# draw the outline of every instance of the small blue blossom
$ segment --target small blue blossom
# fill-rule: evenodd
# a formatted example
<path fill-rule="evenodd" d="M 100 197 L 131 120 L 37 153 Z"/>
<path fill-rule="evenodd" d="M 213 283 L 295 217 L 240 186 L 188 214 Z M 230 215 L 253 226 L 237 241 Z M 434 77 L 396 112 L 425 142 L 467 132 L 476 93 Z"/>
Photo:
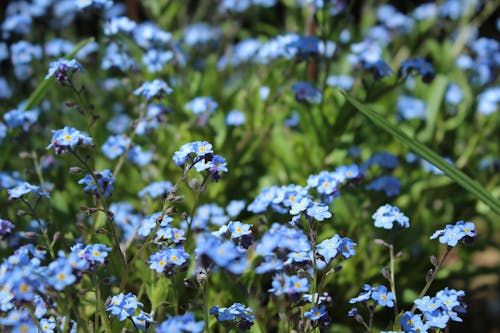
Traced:
<path fill-rule="evenodd" d="M 282 294 L 291 295 L 298 294 L 307 292 L 309 289 L 309 283 L 307 278 L 301 278 L 295 275 L 289 276 L 285 274 L 278 274 L 273 277 L 272 288 L 267 291 L 277 296 L 284 295 Z"/>
<path fill-rule="evenodd" d="M 212 113 L 217 109 L 218 105 L 218 103 L 211 97 L 197 97 L 185 104 L 185 108 L 190 111 L 194 114 L 196 115 L 203 114 L 203 113 L 208 114 Z"/>
<path fill-rule="evenodd" d="M 325 262 L 329 263 L 330 261 L 336 257 L 339 252 L 339 250 L 341 246 L 342 240 L 340 236 L 336 234 L 330 238 L 325 240 L 318 244 L 316 248 L 318 253 L 324 258 Z"/>
<path fill-rule="evenodd" d="M 186 333 L 199 333 L 203 332 L 204 322 L 200 321 L 196 322 L 194 314 L 190 312 L 188 312 L 183 315 L 181 315 L 170 317 L 165 321 L 161 322 L 155 329 L 155 333 L 169 333 L 173 332 Z"/>
<path fill-rule="evenodd" d="M 177 248 L 167 248 L 159 251 L 152 254 L 149 261 L 150 268 L 160 273 L 171 274 L 175 268 L 175 266 L 181 266 L 187 263 L 190 256 L 181 246 Z"/>
<path fill-rule="evenodd" d="M 389 205 L 390 204 L 385 204 L 377 209 L 377 211 L 373 214 L 372 218 L 374 219 L 375 223 L 374 223 L 376 227 L 387 229 L 393 229 L 395 221 L 398 228 L 409 228 L 409 218 L 404 215 L 399 209 L 398 207 Z"/>
<path fill-rule="evenodd" d="M 69 82 L 71 82 L 71 79 L 74 73 L 79 72 L 83 72 L 83 68 L 81 64 L 75 59 L 68 60 L 68 59 L 61 58 L 57 62 L 50 62 L 48 74 L 44 77 L 47 79 L 54 76 L 59 84 L 64 85 Z"/>
<path fill-rule="evenodd" d="M 144 83 L 138 88 L 134 92 L 135 95 L 141 96 L 145 97 L 148 101 L 154 98 L 161 98 L 165 94 L 170 94 L 173 90 L 168 86 L 166 82 L 158 79 L 154 79 L 153 81 Z"/>
<path fill-rule="evenodd" d="M 392 71 L 391 67 L 384 61 L 383 60 L 379 60 L 375 62 L 364 62 L 363 65 L 364 69 L 369 71 L 372 73 L 374 81 L 375 80 L 379 80 L 385 77 L 387 77 L 391 75 Z"/>
<path fill-rule="evenodd" d="M 240 126 L 246 123 L 244 122 L 246 121 L 244 112 L 237 110 L 232 110 L 227 114 L 226 119 L 226 124 L 229 126 Z"/>
<path fill-rule="evenodd" d="M 124 135 L 117 135 L 113 136 L 110 136 L 102 146 L 102 150 L 106 157 L 111 159 L 115 159 L 126 152 L 131 142 L 130 138 L 129 138 Z"/>
<path fill-rule="evenodd" d="M 67 126 L 62 129 L 52 131 L 53 137 L 52 135 L 51 143 L 45 149 L 49 149 L 53 148 L 56 154 L 63 154 L 74 149 L 80 145 L 93 145 L 92 139 L 88 136 L 73 128 Z"/>
<path fill-rule="evenodd" d="M 98 9 L 103 9 L 111 7 L 113 5 L 113 1 L 111 0 L 76 0 L 75 2 L 78 9 L 85 9 L 91 7 Z"/>
<path fill-rule="evenodd" d="M 316 103 L 316 104 L 321 102 L 322 96 L 321 92 L 316 88 L 310 84 L 312 83 L 299 81 L 292 86 L 292 90 L 295 94 L 296 100 L 300 102 L 305 101 L 311 103 Z"/>
<path fill-rule="evenodd" d="M 21 198 L 26 195 L 30 193 L 33 193 L 36 197 L 40 198 L 42 197 L 49 198 L 49 194 L 41 189 L 39 186 L 29 184 L 28 182 L 23 182 L 9 189 L 8 190 L 9 200 L 12 200 Z"/>
<path fill-rule="evenodd" d="M 312 307 L 308 312 L 307 310 L 304 314 L 305 317 L 310 319 L 314 321 L 318 320 L 322 317 L 326 315 L 327 315 L 326 308 L 323 304 L 321 307 Z"/>
<path fill-rule="evenodd" d="M 393 176 L 381 176 L 372 181 L 371 183 L 366 186 L 366 190 L 384 191 L 388 197 L 392 197 L 400 193 L 400 180 Z"/>
<path fill-rule="evenodd" d="M 138 307 L 142 307 L 143 305 L 142 303 L 138 302 L 137 297 L 131 293 L 125 294 L 121 293 L 108 299 L 105 304 L 106 310 L 113 315 L 117 317 L 117 319 L 121 321 L 125 320 L 129 317 L 134 315 Z"/>
<path fill-rule="evenodd" d="M 106 197 L 110 196 L 114 188 L 113 184 L 115 180 L 110 170 L 106 169 L 100 172 L 94 172 L 98 182 L 98 186 L 95 182 L 94 178 L 89 173 L 82 179 L 77 183 L 85 185 L 84 190 L 85 192 L 94 194 L 96 196 L 104 195 Z"/>
<path fill-rule="evenodd" d="M 464 98 L 462 90 L 458 84 L 454 83 L 450 83 L 446 91 L 445 96 L 445 101 L 449 104 L 453 106 L 457 106 L 463 99 Z"/>
<path fill-rule="evenodd" d="M 447 224 L 445 229 L 436 231 L 429 239 L 434 239 L 439 237 L 439 242 L 446 245 L 453 247 L 457 245 L 459 241 L 463 239 L 465 241 L 474 239 L 476 235 L 475 227 L 472 222 L 459 221 L 454 225 Z"/>
<path fill-rule="evenodd" d="M 393 293 L 388 291 L 386 287 L 382 285 L 377 287 L 373 290 L 371 295 L 372 299 L 380 305 L 384 307 L 393 307 L 395 298 Z"/>
<path fill-rule="evenodd" d="M 497 86 L 486 89 L 482 93 L 478 95 L 477 100 L 478 98 L 478 104 L 477 111 L 485 115 L 489 115 L 493 113 L 498 110 L 498 106 L 500 102 L 500 86 Z"/>
<path fill-rule="evenodd" d="M 161 196 L 164 196 L 169 193 L 173 186 L 172 182 L 166 181 L 157 181 L 159 182 L 154 182 L 145 187 L 145 188 L 138 193 L 139 197 L 144 197 L 147 195 L 153 199 L 157 198 Z"/>
<path fill-rule="evenodd" d="M 140 330 L 147 330 L 150 324 L 155 322 L 154 321 L 152 317 L 152 314 L 149 314 L 142 311 L 137 315 L 136 316 L 132 316 L 132 320 L 136 327 Z"/>
<path fill-rule="evenodd" d="M 249 330 L 254 323 L 255 317 L 251 308 L 239 303 L 235 303 L 228 308 L 219 308 L 215 306 L 210 309 L 210 313 L 216 317 L 219 322 L 230 321 L 235 321 L 235 325 L 238 329 L 243 330 Z"/>
<path fill-rule="evenodd" d="M 398 97 L 397 104 L 398 113 L 402 119 L 409 120 L 416 119 L 420 119 L 425 120 L 427 116 L 426 111 L 426 105 L 424 101 L 420 99 L 403 95 Z"/>
<path fill-rule="evenodd" d="M 128 34 L 133 32 L 136 26 L 136 22 L 132 21 L 132 20 L 125 16 L 118 17 L 113 17 L 109 20 L 104 23 L 104 34 L 108 36 L 115 35 L 119 33 L 123 33 Z"/>
<path fill-rule="evenodd" d="M 332 213 L 328 211 L 328 206 L 324 204 L 315 202 L 311 202 L 313 203 L 307 208 L 306 214 L 311 217 L 318 221 L 322 221 L 325 219 L 331 218 L 332 217 Z"/>
<path fill-rule="evenodd" d="M 415 58 L 413 59 L 406 60 L 401 63 L 400 74 L 401 76 L 406 77 L 413 72 L 415 72 L 422 76 L 422 81 L 425 83 L 430 83 L 434 80 L 435 74 L 434 69 L 431 63 L 421 58 Z"/>
<path fill-rule="evenodd" d="M 246 206 L 246 202 L 243 200 L 231 200 L 226 208 L 226 210 L 229 216 L 233 218 L 238 216 L 245 207 Z"/>

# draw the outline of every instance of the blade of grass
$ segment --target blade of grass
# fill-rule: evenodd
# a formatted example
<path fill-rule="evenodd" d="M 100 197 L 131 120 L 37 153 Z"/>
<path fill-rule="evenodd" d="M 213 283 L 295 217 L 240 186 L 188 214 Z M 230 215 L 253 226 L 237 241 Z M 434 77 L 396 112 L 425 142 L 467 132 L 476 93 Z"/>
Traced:
<path fill-rule="evenodd" d="M 30 110 L 40 103 L 41 100 L 45 95 L 53 80 L 52 76 L 51 78 L 42 81 L 35 90 L 30 96 L 27 102 L 24 107 L 24 110 Z M 77 53 L 85 46 L 90 43 L 94 41 L 93 36 L 77 44 L 73 50 L 69 54 L 64 57 L 68 59 L 74 58 Z"/>
<path fill-rule="evenodd" d="M 379 114 L 346 93 L 341 91 L 349 103 L 356 109 L 372 121 L 377 126 L 390 134 L 411 149 L 421 157 L 434 165 L 444 172 L 450 178 L 492 209 L 496 213 L 500 215 L 500 201 L 496 199 L 478 183 L 469 177 L 455 166 L 447 162 L 440 156 L 429 148 L 417 140 L 411 138 L 397 127 L 390 123 Z"/>

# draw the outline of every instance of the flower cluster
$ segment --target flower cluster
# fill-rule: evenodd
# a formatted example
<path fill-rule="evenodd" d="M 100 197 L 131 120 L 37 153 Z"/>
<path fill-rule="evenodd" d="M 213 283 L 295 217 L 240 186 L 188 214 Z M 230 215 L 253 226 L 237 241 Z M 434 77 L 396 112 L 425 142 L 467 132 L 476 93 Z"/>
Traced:
<path fill-rule="evenodd" d="M 447 244 L 448 246 L 453 247 L 457 245 L 460 240 L 465 243 L 469 243 L 473 241 L 476 236 L 476 232 L 474 222 L 469 222 L 459 221 L 454 225 L 447 224 L 444 230 L 437 230 L 429 239 L 434 239 L 439 237 L 439 242 L 443 244 Z"/>
<path fill-rule="evenodd" d="M 445 329 L 450 320 L 460 322 L 462 322 L 462 318 L 458 317 L 458 313 L 466 313 L 466 307 L 463 302 L 464 292 L 446 288 L 436 293 L 435 297 L 425 296 L 420 299 L 416 299 L 414 302 L 416 307 L 422 314 L 415 314 L 411 312 L 406 312 L 400 320 L 400 324 L 405 332 L 425 332 L 431 329 Z"/>
<path fill-rule="evenodd" d="M 240 330 L 248 330 L 252 327 L 254 323 L 255 317 L 251 308 L 239 303 L 235 303 L 228 308 L 220 308 L 215 306 L 210 309 L 210 313 L 216 317 L 219 322 L 224 322 L 229 321 L 234 323 L 232 324 Z"/>
<path fill-rule="evenodd" d="M 106 310 L 112 314 L 112 315 L 116 316 L 118 320 L 122 321 L 130 317 L 134 316 L 138 308 L 143 306 L 143 303 L 138 302 L 137 297 L 131 293 L 125 294 L 121 293 L 108 299 L 105 304 Z"/>
<path fill-rule="evenodd" d="M 200 270 L 208 270 L 215 265 L 216 267 L 220 267 L 234 274 L 239 275 L 243 273 L 247 266 L 247 255 L 245 249 L 240 246 L 236 245 L 234 241 L 230 240 L 226 240 L 210 233 L 202 233 L 197 236 L 195 253 L 197 258 L 197 262 Z"/>
<path fill-rule="evenodd" d="M 226 162 L 224 158 L 218 155 L 213 155 L 212 145 L 205 141 L 197 141 L 185 144 L 177 151 L 173 154 L 173 160 L 177 166 L 187 166 L 188 170 L 194 167 L 198 172 L 202 172 L 206 171 L 211 177 L 212 181 L 218 181 L 221 177 L 221 172 L 227 172 Z"/>
<path fill-rule="evenodd" d="M 158 79 L 154 79 L 153 81 L 149 82 L 145 82 L 138 88 L 134 92 L 135 95 L 139 95 L 145 97 L 148 101 L 155 98 L 162 98 L 163 95 L 172 93 L 173 90 L 169 87 L 167 83 L 163 81 Z"/>
<path fill-rule="evenodd" d="M 367 284 L 363 285 L 363 290 L 356 298 L 351 298 L 349 302 L 351 304 L 363 302 L 367 302 L 370 299 L 374 301 L 375 305 L 380 305 L 383 307 L 388 307 L 392 308 L 394 305 L 395 295 L 386 289 L 388 288 L 382 285 L 377 287 L 373 287 Z"/>
<path fill-rule="evenodd" d="M 32 193 L 38 198 L 44 197 L 47 198 L 49 197 L 49 193 L 40 188 L 40 186 L 32 185 L 30 183 L 26 182 L 22 182 L 12 187 L 7 190 L 9 196 L 9 200 L 13 200 L 22 198 L 30 193 Z"/>
<path fill-rule="evenodd" d="M 431 63 L 421 58 L 415 58 L 413 59 L 406 60 L 401 63 L 400 74 L 401 76 L 406 77 L 413 72 L 415 72 L 422 76 L 422 81 L 425 83 L 431 83 L 435 76 L 435 72 L 433 67 Z"/>
<path fill-rule="evenodd" d="M 110 170 L 106 169 L 100 172 L 94 170 L 94 175 L 88 174 L 77 183 L 85 185 L 84 190 L 85 192 L 90 193 L 98 197 L 103 196 L 107 197 L 111 196 L 112 192 L 114 188 L 113 184 L 115 180 Z M 97 178 L 97 184 L 96 180 Z"/>
<path fill-rule="evenodd" d="M 57 155 L 67 153 L 65 152 L 73 151 L 81 145 L 93 145 L 92 138 L 71 127 L 66 126 L 62 129 L 52 131 L 52 138 L 50 144 L 45 149 L 53 149 Z"/>
<path fill-rule="evenodd" d="M 81 64 L 75 59 L 68 60 L 68 59 L 61 58 L 57 62 L 50 62 L 48 74 L 46 75 L 45 79 L 47 79 L 54 76 L 59 84 L 63 85 L 71 81 L 73 74 L 77 72 L 83 72 L 83 68 Z"/>
<path fill-rule="evenodd" d="M 195 315 L 191 312 L 187 312 L 183 315 L 169 317 L 166 321 L 161 322 L 155 329 L 155 333 L 168 333 L 172 332 L 187 333 L 202 333 L 204 326 L 204 321 L 195 321 Z"/>
<path fill-rule="evenodd" d="M 409 218 L 400 211 L 398 207 L 389 205 L 390 204 L 385 204 L 377 209 L 377 210 L 372 216 L 375 226 L 381 228 L 388 229 L 392 229 L 395 225 L 399 228 L 409 228 Z"/>

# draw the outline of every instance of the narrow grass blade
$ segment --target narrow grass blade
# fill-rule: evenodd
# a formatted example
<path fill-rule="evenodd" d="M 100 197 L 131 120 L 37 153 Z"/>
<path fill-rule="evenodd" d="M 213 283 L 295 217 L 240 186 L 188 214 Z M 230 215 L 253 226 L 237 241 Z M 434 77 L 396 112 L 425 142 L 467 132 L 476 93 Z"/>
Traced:
<path fill-rule="evenodd" d="M 496 199 L 478 183 L 469 177 L 455 166 L 447 162 L 439 155 L 417 140 L 411 138 L 397 127 L 390 123 L 375 111 L 360 102 L 346 93 L 342 92 L 348 102 L 356 108 L 360 112 L 368 118 L 378 127 L 384 130 L 400 141 L 411 149 L 421 157 L 434 165 L 444 172 L 449 177 L 467 191 L 483 202 L 488 206 L 496 213 L 500 215 L 500 201 Z"/>
<path fill-rule="evenodd" d="M 30 96 L 27 103 L 25 105 L 24 110 L 28 110 L 32 109 L 37 105 L 38 105 L 46 93 L 54 78 L 50 78 L 42 81 L 35 90 Z M 69 54 L 64 57 L 70 59 L 74 57 L 83 47 L 90 43 L 94 41 L 93 36 L 79 43 L 75 47 Z"/>

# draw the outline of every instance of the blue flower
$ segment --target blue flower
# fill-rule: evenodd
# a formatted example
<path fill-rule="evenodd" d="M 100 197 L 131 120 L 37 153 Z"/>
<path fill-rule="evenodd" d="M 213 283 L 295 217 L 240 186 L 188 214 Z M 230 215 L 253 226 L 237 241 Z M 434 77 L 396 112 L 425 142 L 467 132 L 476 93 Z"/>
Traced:
<path fill-rule="evenodd" d="M 457 245 L 458 241 L 462 240 L 465 241 L 474 239 L 476 235 L 474 223 L 470 222 L 459 221 L 454 225 L 447 224 L 445 229 L 436 231 L 429 239 L 434 239 L 439 237 L 439 242 L 446 245 L 453 247 Z"/>
<path fill-rule="evenodd" d="M 305 317 L 315 321 L 319 319 L 327 314 L 326 309 L 327 308 L 323 305 L 320 307 L 312 307 L 308 312 L 307 310 L 304 314 Z"/>
<path fill-rule="evenodd" d="M 397 106 L 399 114 L 402 119 L 410 120 L 415 119 L 420 119 L 425 120 L 427 116 L 426 111 L 426 106 L 425 102 L 417 98 L 406 96 L 399 96 L 397 102 Z"/>
<path fill-rule="evenodd" d="M 244 122 L 246 121 L 244 112 L 237 110 L 232 110 L 227 114 L 226 119 L 226 125 L 231 126 L 240 126 L 246 123 Z"/>
<path fill-rule="evenodd" d="M 116 135 L 114 136 L 110 136 L 103 145 L 101 149 L 106 156 L 111 159 L 115 159 L 124 153 L 128 148 L 131 142 L 130 138 L 129 138 L 124 135 Z"/>
<path fill-rule="evenodd" d="M 185 103 L 185 108 L 189 110 L 194 114 L 196 115 L 200 114 L 205 113 L 207 114 L 212 113 L 217 109 L 218 105 L 218 103 L 211 97 L 197 97 L 186 104 Z"/>
<path fill-rule="evenodd" d="M 137 328 L 140 330 L 147 330 L 149 326 L 149 324 L 154 323 L 154 321 L 151 314 L 146 313 L 142 311 L 137 315 L 136 316 L 132 316 L 132 320 Z"/>
<path fill-rule="evenodd" d="M 388 197 L 392 197 L 400 193 L 400 181 L 396 177 L 392 176 L 381 176 L 372 181 L 371 183 L 366 186 L 366 189 L 369 190 L 384 191 Z"/>
<path fill-rule="evenodd" d="M 230 321 L 234 321 L 236 320 L 235 324 L 239 329 L 244 330 L 248 330 L 254 323 L 255 317 L 251 308 L 246 306 L 239 303 L 235 303 L 228 308 L 219 308 L 215 306 L 210 309 L 210 313 L 216 317 L 219 322 Z"/>
<path fill-rule="evenodd" d="M 380 305 L 384 307 L 393 307 L 395 298 L 393 293 L 388 291 L 386 287 L 382 285 L 377 287 L 373 290 L 371 295 L 372 299 Z"/>
<path fill-rule="evenodd" d="M 105 304 L 106 310 L 119 319 L 117 320 L 123 321 L 129 317 L 134 315 L 138 307 L 142 307 L 143 305 L 142 303 L 138 302 L 137 297 L 131 293 L 125 294 L 121 293 L 108 299 Z"/>
<path fill-rule="evenodd" d="M 229 216 L 234 218 L 234 217 L 238 216 L 245 207 L 246 206 L 246 202 L 243 200 L 231 200 L 226 208 L 226 210 Z"/>
<path fill-rule="evenodd" d="M 67 286 L 73 284 L 76 280 L 76 276 L 72 274 L 72 267 L 69 261 L 64 258 L 58 258 L 57 260 L 50 263 L 48 267 L 47 275 L 49 276 L 49 283 L 57 290 L 61 291 Z"/>
<path fill-rule="evenodd" d="M 387 204 L 378 208 L 376 212 L 372 216 L 375 222 L 375 226 L 386 229 L 392 229 L 394 226 L 394 222 L 396 222 L 399 228 L 409 228 L 409 218 L 404 215 L 399 209 L 398 207 Z"/>
<path fill-rule="evenodd" d="M 292 90 L 295 94 L 296 100 L 301 102 L 304 101 L 311 103 L 316 103 L 316 104 L 321 102 L 322 96 L 321 92 L 316 88 L 310 84 L 312 83 L 299 81 L 292 86 Z"/>
<path fill-rule="evenodd" d="M 404 331 L 410 333 L 425 332 L 429 329 L 428 325 L 424 324 L 424 323 L 420 314 L 414 314 L 411 312 L 407 311 L 400 319 L 399 323 Z"/>
<path fill-rule="evenodd" d="M 153 159 L 153 152 L 148 150 L 144 151 L 143 151 L 141 147 L 136 145 L 129 150 L 126 157 L 128 161 L 129 161 L 139 166 L 144 166 L 150 163 Z"/>
<path fill-rule="evenodd" d="M 449 104 L 453 106 L 455 106 L 459 104 L 463 99 L 463 93 L 459 85 L 455 83 L 450 83 L 445 94 L 445 101 Z"/>
<path fill-rule="evenodd" d="M 79 9 L 85 9 L 89 7 L 97 8 L 98 9 L 102 9 L 111 7 L 113 5 L 113 1 L 111 0 L 75 0 L 76 4 Z"/>
<path fill-rule="evenodd" d="M 332 214 L 328 211 L 328 206 L 324 204 L 315 202 L 311 202 L 313 203 L 307 208 L 306 214 L 311 217 L 318 221 L 322 221 L 325 219 L 331 218 Z"/>
<path fill-rule="evenodd" d="M 357 244 L 355 243 L 350 239 L 346 237 L 343 237 L 342 240 L 339 250 L 342 256 L 346 259 L 350 258 L 351 257 L 355 254 L 355 249 L 354 249 Z"/>
<path fill-rule="evenodd" d="M 74 149 L 80 145 L 93 145 L 92 138 L 84 134 L 73 128 L 67 126 L 62 129 L 56 130 L 52 130 L 53 135 L 50 144 L 45 148 L 48 149 L 54 148 L 55 154 L 61 154 L 65 153 Z"/>
<path fill-rule="evenodd" d="M 168 86 L 166 82 L 158 79 L 154 79 L 153 81 L 144 83 L 138 88 L 134 92 L 135 95 L 140 95 L 146 98 L 148 101 L 154 98 L 161 98 L 165 94 L 170 94 L 173 90 Z"/>
<path fill-rule="evenodd" d="M 342 240 L 340 236 L 336 234 L 330 238 L 325 240 L 318 244 L 316 248 L 319 254 L 324 258 L 325 262 L 329 262 L 336 257 L 339 252 L 339 248 L 341 247 Z"/>
<path fill-rule="evenodd" d="M 500 86 L 497 86 L 486 89 L 482 93 L 478 95 L 477 100 L 478 98 L 478 111 L 483 114 L 487 115 L 491 114 L 497 110 L 498 110 L 498 106 L 500 102 Z"/>
<path fill-rule="evenodd" d="M 49 70 L 47 75 L 44 77 L 47 79 L 54 76 L 59 84 L 63 85 L 71 81 L 73 74 L 77 72 L 83 72 L 83 68 L 81 64 L 75 59 L 68 60 L 68 59 L 61 58 L 55 62 L 51 62 L 49 66 Z"/>
<path fill-rule="evenodd" d="M 0 233 L 1 239 L 5 240 L 5 239 L 9 238 L 12 233 L 12 229 L 16 228 L 14 227 L 16 226 L 9 221 L 1 218 L 0 219 Z"/>
<path fill-rule="evenodd" d="M 129 33 L 133 32 L 136 27 L 136 23 L 125 16 L 121 16 L 119 17 L 113 17 L 109 20 L 104 23 L 104 34 L 108 36 L 115 35 L 119 33 Z"/>
<path fill-rule="evenodd" d="M 146 65 L 147 70 L 151 73 L 161 72 L 167 63 L 174 58 L 174 53 L 171 51 L 158 50 L 154 49 L 150 49 L 144 54 L 142 58 L 142 62 Z"/>
<path fill-rule="evenodd" d="M 189 254 L 181 247 L 176 248 L 168 248 L 164 249 L 152 254 L 149 261 L 150 268 L 160 273 L 164 272 L 167 274 L 172 273 L 176 266 L 182 266 L 186 263 L 189 258 Z"/>
<path fill-rule="evenodd" d="M 184 332 L 191 333 L 200 333 L 203 331 L 204 323 L 203 321 L 196 322 L 194 314 L 190 312 L 188 312 L 183 315 L 169 317 L 166 321 L 162 322 L 155 328 L 155 332 L 158 333 Z"/>
<path fill-rule="evenodd" d="M 147 195 L 153 199 L 157 198 L 161 196 L 164 196 L 169 193 L 173 186 L 172 182 L 166 181 L 158 181 L 150 184 L 143 189 L 138 193 L 139 197 L 144 197 Z"/>
<path fill-rule="evenodd" d="M 425 60 L 421 58 L 416 58 L 412 59 L 406 60 L 401 63 L 400 74 L 401 76 L 406 77 L 413 72 L 417 72 L 418 74 L 422 76 L 422 81 L 425 83 L 429 83 L 433 81 L 435 74 L 432 64 Z"/>
<path fill-rule="evenodd" d="M 94 194 L 97 198 L 98 197 L 103 194 L 105 197 L 109 197 L 114 188 L 113 184 L 115 180 L 110 170 L 106 169 L 100 172 L 95 171 L 95 178 L 97 178 L 98 184 L 95 183 L 94 177 L 88 174 L 82 179 L 77 183 L 85 185 L 84 190 L 86 192 Z"/>
<path fill-rule="evenodd" d="M 9 189 L 8 190 L 9 200 L 18 199 L 30 193 L 33 193 L 36 197 L 40 198 L 42 197 L 49 198 L 49 196 L 48 192 L 43 191 L 39 186 L 29 184 L 28 182 L 23 182 Z"/>
<path fill-rule="evenodd" d="M 288 212 L 292 215 L 296 215 L 299 214 L 304 211 L 308 208 L 311 202 L 311 201 L 309 198 L 305 197 L 297 201 L 293 201 L 291 205 L 290 212 Z"/>
<path fill-rule="evenodd" d="M 267 291 L 277 296 L 284 295 L 282 294 L 291 295 L 298 294 L 307 292 L 309 289 L 309 283 L 307 278 L 301 278 L 295 275 L 289 276 L 285 274 L 278 274 L 273 277 L 272 288 Z"/>
<path fill-rule="evenodd" d="M 379 80 L 385 77 L 387 77 L 391 75 L 392 71 L 391 67 L 384 61 L 382 60 L 378 60 L 375 62 L 363 62 L 363 66 L 364 68 L 372 73 L 374 80 Z"/>

